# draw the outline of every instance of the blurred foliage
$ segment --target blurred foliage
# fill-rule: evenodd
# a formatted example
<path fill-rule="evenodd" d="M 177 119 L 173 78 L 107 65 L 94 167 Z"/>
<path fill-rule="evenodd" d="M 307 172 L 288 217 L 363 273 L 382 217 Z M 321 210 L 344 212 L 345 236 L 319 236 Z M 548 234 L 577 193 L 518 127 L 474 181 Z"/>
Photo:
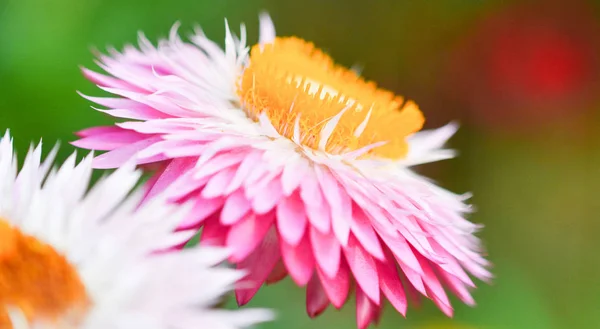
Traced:
<path fill-rule="evenodd" d="M 455 76 L 446 76 L 449 55 L 480 21 L 518 2 L 449 0 L 425 1 L 394 0 L 358 1 L 194 0 L 159 1 L 155 0 L 0 0 L 0 129 L 11 128 L 19 153 L 23 154 L 30 143 L 43 137 L 46 144 L 63 140 L 62 159 L 74 150 L 67 142 L 73 140 L 72 132 L 90 126 L 111 123 L 110 119 L 91 109 L 90 104 L 75 92 L 98 95 L 102 93 L 80 75 L 79 66 L 94 67 L 92 49 L 103 51 L 111 45 L 117 48 L 136 41 L 138 31 L 143 31 L 152 40 L 166 36 L 174 22 L 182 21 L 181 33 L 186 34 L 197 22 L 211 38 L 220 41 L 224 38 L 224 17 L 234 27 L 245 21 L 251 43 L 257 40 L 257 13 L 264 8 L 271 13 L 280 34 L 300 36 L 312 41 L 329 52 L 341 63 L 349 66 L 358 63 L 364 67 L 364 75 L 386 87 L 416 100 L 428 118 L 428 127 L 438 126 L 458 116 L 464 124 L 451 146 L 460 150 L 460 158 L 418 168 L 455 192 L 472 191 L 478 211 L 471 219 L 487 225 L 481 235 L 485 241 L 497 276 L 492 284 L 479 283 L 480 288 L 474 294 L 479 306 L 472 309 L 462 305 L 455 299 L 456 313 L 454 320 L 448 320 L 427 301 L 422 308 L 410 308 L 406 320 L 387 305 L 380 328 L 567 328 L 600 328 L 600 286 L 596 283 L 600 275 L 600 238 L 598 187 L 600 183 L 600 122 L 598 115 L 598 102 L 563 104 L 570 110 L 558 120 L 546 123 L 543 109 L 536 111 L 535 123 L 517 131 L 502 127 L 474 125 L 469 116 L 495 101 L 490 98 L 465 114 L 461 109 L 473 104 L 446 97 L 455 92 L 451 83 L 439 84 L 442 78 L 452 82 Z M 303 291 L 287 280 L 261 291 L 250 305 L 276 308 L 279 313 L 278 320 L 261 328 L 355 328 L 352 302 L 340 311 L 330 309 L 318 319 L 312 321 L 305 315 Z M 570 6 L 570 1 L 551 1 L 556 6 Z M 598 18 L 598 5 L 592 2 L 591 13 Z"/>

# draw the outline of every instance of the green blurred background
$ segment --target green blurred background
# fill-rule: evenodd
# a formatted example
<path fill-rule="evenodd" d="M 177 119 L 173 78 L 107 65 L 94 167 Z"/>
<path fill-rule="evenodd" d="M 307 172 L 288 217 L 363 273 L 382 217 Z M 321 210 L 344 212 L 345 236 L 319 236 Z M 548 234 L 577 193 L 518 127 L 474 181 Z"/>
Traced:
<path fill-rule="evenodd" d="M 598 85 L 600 1 L 485 1 L 451 0 L 413 1 L 306 0 L 302 1 L 248 0 L 211 1 L 207 0 L 0 0 L 0 130 L 11 128 L 21 155 L 32 141 L 63 141 L 62 158 L 75 149 L 65 142 L 73 140 L 72 132 L 86 127 L 111 123 L 110 119 L 90 109 L 91 104 L 76 94 L 76 90 L 96 95 L 101 93 L 80 75 L 79 65 L 95 68 L 91 49 L 121 48 L 126 43 L 135 42 L 138 29 L 154 40 L 167 35 L 174 21 L 181 21 L 184 35 L 198 22 L 209 36 L 220 42 L 224 37 L 224 17 L 234 27 L 245 21 L 251 42 L 257 41 L 258 11 L 265 9 L 271 14 L 280 35 L 296 35 L 315 42 L 345 66 L 360 64 L 366 77 L 418 102 L 428 119 L 427 127 L 435 127 L 456 118 L 463 126 L 450 145 L 460 150 L 460 158 L 417 168 L 454 192 L 472 191 L 478 211 L 471 219 L 486 225 L 482 234 L 497 276 L 492 285 L 481 284 L 474 294 L 479 306 L 470 309 L 454 300 L 457 315 L 449 321 L 426 300 L 420 309 L 410 308 L 406 320 L 387 306 L 380 328 L 600 328 L 600 259 L 600 203 L 598 197 L 600 182 L 600 128 Z M 260 328 L 355 328 L 353 301 L 340 311 L 330 310 L 313 322 L 304 314 L 304 293 L 288 280 L 262 290 L 250 305 L 276 308 L 280 318 Z"/>

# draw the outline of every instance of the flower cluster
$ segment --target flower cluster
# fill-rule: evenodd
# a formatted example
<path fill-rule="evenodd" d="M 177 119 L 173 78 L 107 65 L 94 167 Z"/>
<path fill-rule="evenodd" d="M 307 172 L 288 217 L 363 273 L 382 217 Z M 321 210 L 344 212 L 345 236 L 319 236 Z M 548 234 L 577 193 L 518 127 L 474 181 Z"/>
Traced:
<path fill-rule="evenodd" d="M 432 131 L 421 131 L 425 118 L 415 103 L 386 90 L 339 65 L 311 43 L 295 37 L 278 37 L 269 16 L 262 14 L 259 43 L 249 48 L 244 27 L 238 37 L 227 28 L 224 50 L 197 29 L 187 43 L 178 36 L 176 25 L 168 38 L 155 46 L 141 34 L 138 46 L 100 56 L 98 63 L 106 74 L 84 69 L 84 75 L 113 97 L 85 97 L 106 109 L 98 109 L 121 120 L 114 125 L 81 130 L 74 146 L 105 153 L 87 156 L 77 165 L 75 154 L 56 170 L 51 167 L 56 149 L 41 163 L 41 148 L 31 149 L 22 168 L 17 171 L 9 134 L 0 143 L 0 306 L 0 328 L 191 328 L 196 327 L 243 328 L 272 318 L 270 311 L 257 309 L 219 310 L 213 308 L 231 288 L 240 306 L 249 302 L 265 282 L 274 283 L 288 276 L 306 291 L 306 312 L 313 318 L 330 306 L 341 309 L 352 294 L 356 299 L 356 325 L 361 329 L 379 320 L 385 299 L 403 316 L 407 310 L 407 296 L 427 296 L 449 317 L 453 312 L 445 287 L 468 305 L 473 305 L 471 275 L 485 281 L 491 277 L 476 232 L 480 227 L 464 218 L 471 210 L 464 195 L 455 195 L 413 172 L 409 167 L 453 157 L 454 152 L 443 147 L 456 130 L 454 123 Z M 91 169 L 118 169 L 89 188 Z M 148 164 L 150 178 L 140 190 L 134 187 L 142 174 L 134 167 Z M 187 247 L 190 239 L 200 233 L 199 246 Z"/>

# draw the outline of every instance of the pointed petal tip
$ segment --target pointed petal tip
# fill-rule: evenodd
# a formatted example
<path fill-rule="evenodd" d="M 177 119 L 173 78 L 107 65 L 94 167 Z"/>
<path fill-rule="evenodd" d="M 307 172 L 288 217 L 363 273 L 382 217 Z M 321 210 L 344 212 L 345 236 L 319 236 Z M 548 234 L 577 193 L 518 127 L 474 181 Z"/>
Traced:
<path fill-rule="evenodd" d="M 273 42 L 276 36 L 275 28 L 272 20 L 269 14 L 265 11 L 261 11 L 259 15 L 259 44 L 264 44 Z"/>
<path fill-rule="evenodd" d="M 241 307 L 247 304 L 251 299 L 251 294 L 249 294 L 245 291 L 244 290 L 246 289 L 237 289 L 235 292 L 237 306 Z"/>

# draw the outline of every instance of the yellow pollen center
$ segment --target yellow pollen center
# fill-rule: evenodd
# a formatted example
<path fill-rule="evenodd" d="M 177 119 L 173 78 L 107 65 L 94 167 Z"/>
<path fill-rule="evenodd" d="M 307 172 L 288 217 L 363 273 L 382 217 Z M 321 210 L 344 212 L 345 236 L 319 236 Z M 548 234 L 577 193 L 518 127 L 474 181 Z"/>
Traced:
<path fill-rule="evenodd" d="M 68 316 L 72 321 L 87 308 L 89 300 L 84 287 L 77 272 L 67 260 L 50 246 L 31 236 L 26 235 L 6 221 L 0 218 L 0 328 L 13 328 L 6 308 L 12 307 L 20 310 L 29 321 L 62 322 Z"/>
<path fill-rule="evenodd" d="M 379 88 L 373 82 L 365 81 L 352 71 L 335 64 L 331 58 L 312 44 L 294 37 L 276 38 L 273 43 L 254 46 L 251 50 L 249 64 L 245 70 L 238 86 L 238 92 L 244 110 L 250 118 L 256 121 L 263 112 L 280 135 L 292 139 L 297 124 L 301 144 L 317 150 L 324 145 L 324 150 L 333 155 L 356 150 L 381 142 L 386 142 L 381 146 L 371 149 L 367 155 L 392 159 L 404 158 L 408 150 L 406 137 L 422 128 L 425 119 L 416 104 L 390 92 Z M 333 125 L 326 126 L 334 117 L 344 111 L 328 138 L 326 133 Z"/>

